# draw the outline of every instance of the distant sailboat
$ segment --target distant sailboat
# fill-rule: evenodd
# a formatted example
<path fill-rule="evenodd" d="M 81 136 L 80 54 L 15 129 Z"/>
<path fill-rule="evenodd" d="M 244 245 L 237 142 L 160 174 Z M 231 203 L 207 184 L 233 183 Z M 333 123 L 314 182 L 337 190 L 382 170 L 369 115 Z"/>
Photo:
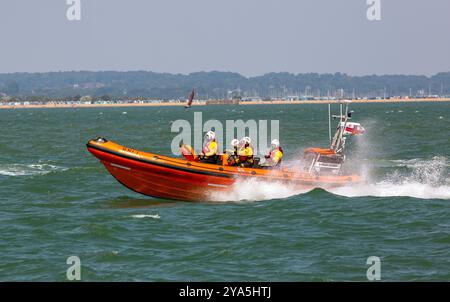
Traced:
<path fill-rule="evenodd" d="M 185 106 L 185 109 L 187 109 L 191 107 L 195 94 L 195 89 L 192 89 L 191 93 L 190 93 L 188 98 L 187 103 Z"/>

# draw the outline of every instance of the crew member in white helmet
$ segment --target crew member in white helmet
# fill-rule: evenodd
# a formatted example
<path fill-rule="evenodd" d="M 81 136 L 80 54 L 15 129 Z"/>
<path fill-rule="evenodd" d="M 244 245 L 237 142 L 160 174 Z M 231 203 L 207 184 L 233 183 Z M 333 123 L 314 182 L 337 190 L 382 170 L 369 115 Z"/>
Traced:
<path fill-rule="evenodd" d="M 271 167 L 275 167 L 280 165 L 283 155 L 283 151 L 281 147 L 278 139 L 273 139 L 271 143 L 271 148 L 267 154 L 265 156 L 266 161 L 260 166 Z"/>
<path fill-rule="evenodd" d="M 239 144 L 239 140 L 235 139 L 234 138 L 231 142 L 231 145 L 232 149 L 228 151 L 227 158 L 228 165 L 233 166 L 238 165 L 239 160 L 238 153 Z"/>
<path fill-rule="evenodd" d="M 205 144 L 202 151 L 200 158 L 201 161 L 204 162 L 216 163 L 217 162 L 218 154 L 217 155 L 218 149 L 218 145 L 216 141 L 216 137 L 214 132 L 212 131 L 208 131 L 205 136 Z"/>
<path fill-rule="evenodd" d="M 252 167 L 254 162 L 253 157 L 254 156 L 253 149 L 251 145 L 251 141 L 250 137 L 243 137 L 240 142 L 240 148 L 238 151 L 239 165 L 243 167 Z"/>

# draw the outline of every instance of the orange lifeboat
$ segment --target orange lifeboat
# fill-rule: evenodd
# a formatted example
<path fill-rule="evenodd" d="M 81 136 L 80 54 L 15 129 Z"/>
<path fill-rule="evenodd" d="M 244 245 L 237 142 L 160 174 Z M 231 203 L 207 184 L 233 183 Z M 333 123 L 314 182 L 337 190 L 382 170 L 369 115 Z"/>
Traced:
<path fill-rule="evenodd" d="M 333 173 L 333 168 L 319 158 L 333 158 L 332 150 L 322 149 L 306 149 L 304 160 L 309 161 L 304 169 L 299 169 L 283 167 L 273 169 L 253 168 L 246 168 L 216 164 L 205 163 L 170 157 L 141 151 L 120 145 L 102 138 L 98 138 L 87 142 L 87 150 L 93 154 L 120 183 L 131 190 L 146 195 L 159 198 L 189 201 L 201 201 L 212 200 L 213 193 L 231 191 L 236 181 L 241 180 L 255 179 L 268 182 L 280 182 L 301 188 L 313 188 L 317 187 L 326 188 L 347 185 L 351 183 L 361 182 L 361 177 L 357 175 L 345 175 Z M 322 173 L 318 173 L 316 169 L 322 169 Z"/>

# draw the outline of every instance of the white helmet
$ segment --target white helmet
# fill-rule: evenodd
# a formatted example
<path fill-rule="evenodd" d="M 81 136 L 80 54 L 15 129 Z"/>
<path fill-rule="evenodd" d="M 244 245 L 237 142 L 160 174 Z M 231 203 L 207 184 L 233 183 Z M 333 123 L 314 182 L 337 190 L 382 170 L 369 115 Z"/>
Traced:
<path fill-rule="evenodd" d="M 243 137 L 241 140 L 241 145 L 250 144 L 251 144 L 251 138 L 249 137 Z"/>
<path fill-rule="evenodd" d="M 272 147 L 277 148 L 280 146 L 279 140 L 277 139 L 273 139 L 271 143 Z"/>
<path fill-rule="evenodd" d="M 215 133 L 212 131 L 208 131 L 205 136 L 205 140 L 206 139 L 210 141 L 211 141 L 215 139 Z"/>
<path fill-rule="evenodd" d="M 237 147 L 239 144 L 239 140 L 235 139 L 234 138 L 231 142 L 231 146 L 233 147 Z"/>

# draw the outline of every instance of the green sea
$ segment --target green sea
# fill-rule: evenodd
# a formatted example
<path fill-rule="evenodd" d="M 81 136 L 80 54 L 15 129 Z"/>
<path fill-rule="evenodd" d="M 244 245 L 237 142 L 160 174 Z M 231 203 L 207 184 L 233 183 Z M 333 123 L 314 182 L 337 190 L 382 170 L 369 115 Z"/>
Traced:
<path fill-rule="evenodd" d="M 360 122 L 366 129 L 365 135 L 348 139 L 347 165 L 365 175 L 365 183 L 332 190 L 315 189 L 298 193 L 277 183 L 242 185 L 226 200 L 194 203 L 155 199 L 134 193 L 118 183 L 86 149 L 85 144 L 90 139 L 99 135 L 136 149 L 170 155 L 170 144 L 176 133 L 171 133 L 171 124 L 178 119 L 193 120 L 194 111 L 202 112 L 204 120 L 280 120 L 280 140 L 285 151 L 284 164 L 297 161 L 305 147 L 328 145 L 327 105 L 293 105 L 215 106 L 193 107 L 189 112 L 180 107 L 29 109 L 0 110 L 0 281 L 66 281 L 67 257 L 76 256 L 81 260 L 81 281 L 367 281 L 368 257 L 377 255 L 381 262 L 381 281 L 450 281 L 450 103 L 406 103 L 402 104 L 352 104 L 353 121 Z"/>

